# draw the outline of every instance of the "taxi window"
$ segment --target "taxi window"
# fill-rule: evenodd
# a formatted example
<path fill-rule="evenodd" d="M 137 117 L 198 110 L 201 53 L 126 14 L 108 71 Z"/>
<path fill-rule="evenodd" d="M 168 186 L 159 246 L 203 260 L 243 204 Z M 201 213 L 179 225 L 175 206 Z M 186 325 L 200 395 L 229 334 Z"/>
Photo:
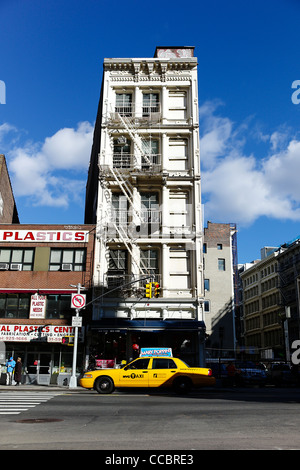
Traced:
<path fill-rule="evenodd" d="M 177 368 L 176 364 L 172 359 L 164 358 L 154 358 L 152 368 L 155 369 L 170 369 Z"/>
<path fill-rule="evenodd" d="M 143 359 L 138 359 L 130 364 L 124 368 L 125 370 L 132 369 L 144 369 L 148 368 L 149 360 L 151 359 L 147 358 L 141 358 Z"/>

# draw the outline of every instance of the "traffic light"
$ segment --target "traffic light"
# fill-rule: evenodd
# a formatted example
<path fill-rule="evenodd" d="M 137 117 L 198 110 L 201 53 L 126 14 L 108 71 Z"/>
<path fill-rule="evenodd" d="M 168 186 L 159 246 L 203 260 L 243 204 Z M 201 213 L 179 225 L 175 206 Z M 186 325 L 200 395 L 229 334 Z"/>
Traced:
<path fill-rule="evenodd" d="M 74 336 L 66 336 L 62 337 L 62 344 L 69 346 L 74 346 Z"/>
<path fill-rule="evenodd" d="M 146 293 L 146 297 L 151 298 L 152 298 L 152 283 L 150 282 L 151 283 L 147 283 L 145 287 Z"/>
<path fill-rule="evenodd" d="M 160 284 L 156 282 L 154 284 L 154 297 L 159 297 L 161 293 L 160 286 Z"/>

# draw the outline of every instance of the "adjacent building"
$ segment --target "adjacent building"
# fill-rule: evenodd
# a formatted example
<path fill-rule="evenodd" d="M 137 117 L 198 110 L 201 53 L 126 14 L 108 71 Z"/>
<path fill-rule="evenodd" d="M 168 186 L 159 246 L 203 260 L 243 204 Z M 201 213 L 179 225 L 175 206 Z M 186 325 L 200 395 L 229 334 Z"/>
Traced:
<path fill-rule="evenodd" d="M 275 247 L 264 247 L 261 251 L 261 259 L 252 264 L 250 267 L 240 274 L 243 284 L 243 306 L 244 328 L 244 347 L 241 353 L 246 357 L 257 360 L 285 359 L 282 314 L 284 310 L 282 303 L 280 291 L 280 280 L 278 272 L 278 261 L 280 253 L 280 249 Z"/>
<path fill-rule="evenodd" d="M 197 59 L 193 47 L 158 47 L 153 58 L 112 58 L 104 60 L 104 71 L 87 184 L 85 222 L 96 224 L 94 296 L 100 300 L 94 303 L 91 341 L 90 346 L 93 353 L 106 359 L 130 360 L 142 346 L 166 346 L 192 364 L 202 364 L 204 360 L 204 340 L 205 330 L 203 304 L 204 298 L 203 286 L 202 221 L 200 171 Z"/>
<path fill-rule="evenodd" d="M 14 223 L 19 223 L 19 219 L 16 206 L 12 188 L 5 157 L 3 154 L 0 154 L 0 224 L 7 223 L 7 224 Z"/>
<path fill-rule="evenodd" d="M 73 348 L 63 345 L 62 338 L 73 339 L 74 333 L 72 318 L 75 314 L 75 308 L 71 301 L 73 295 L 79 291 L 87 296 L 88 301 L 91 297 L 95 229 L 94 225 L 69 226 L 63 225 L 9 224 L 0 224 L 0 342 L 5 345 L 5 351 L 0 350 L 5 357 L 1 357 L 1 365 L 10 356 L 22 358 L 23 368 L 23 382 L 47 384 L 51 381 L 67 384 L 72 371 Z M 82 311 L 83 320 L 78 351 L 78 368 L 82 369 L 85 362 L 85 353 L 86 327 L 91 319 L 88 308 Z M 6 371 L 2 365 L 2 382 Z"/>
<path fill-rule="evenodd" d="M 207 335 L 206 346 L 207 357 L 234 357 L 236 350 L 236 316 L 237 294 L 237 230 L 235 224 L 213 223 L 209 221 L 204 229 L 204 243 L 203 247 L 204 265 L 204 285 L 205 293 L 204 302 L 206 333 Z"/>

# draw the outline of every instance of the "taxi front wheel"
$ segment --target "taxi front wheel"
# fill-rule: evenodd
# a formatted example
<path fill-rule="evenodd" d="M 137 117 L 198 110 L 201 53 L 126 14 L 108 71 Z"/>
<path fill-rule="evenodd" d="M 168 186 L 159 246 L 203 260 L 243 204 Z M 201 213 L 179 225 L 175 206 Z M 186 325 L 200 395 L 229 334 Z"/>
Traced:
<path fill-rule="evenodd" d="M 94 386 L 94 388 L 98 393 L 103 394 L 109 394 L 113 392 L 114 390 L 114 385 L 113 381 L 110 377 L 104 376 L 96 379 Z"/>

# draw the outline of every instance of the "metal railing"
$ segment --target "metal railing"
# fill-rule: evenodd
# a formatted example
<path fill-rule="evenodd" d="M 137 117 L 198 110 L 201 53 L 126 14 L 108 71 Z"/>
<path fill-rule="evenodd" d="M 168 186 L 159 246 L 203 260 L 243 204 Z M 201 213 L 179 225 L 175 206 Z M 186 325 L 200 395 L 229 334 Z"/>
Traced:
<path fill-rule="evenodd" d="M 131 170 L 154 171 L 161 171 L 161 154 L 142 154 L 140 164 L 137 160 L 137 156 L 133 154 L 119 153 L 114 153 L 112 159 L 113 168 L 117 168 L 121 170 Z"/>

